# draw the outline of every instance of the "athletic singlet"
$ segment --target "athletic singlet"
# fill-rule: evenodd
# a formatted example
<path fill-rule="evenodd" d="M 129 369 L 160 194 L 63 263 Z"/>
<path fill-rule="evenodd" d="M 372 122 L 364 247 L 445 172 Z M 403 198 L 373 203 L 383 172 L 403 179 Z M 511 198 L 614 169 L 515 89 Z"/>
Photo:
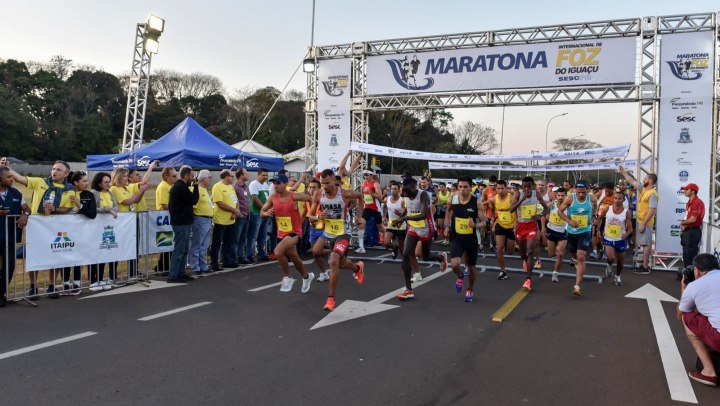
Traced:
<path fill-rule="evenodd" d="M 592 225 L 591 221 L 592 211 L 592 207 L 589 195 L 586 195 L 584 203 L 578 202 L 576 193 L 573 196 L 573 202 L 567 210 L 567 212 L 571 220 L 577 221 L 579 224 L 579 228 L 573 228 L 568 224 L 567 229 L 568 233 L 573 234 L 580 234 L 590 232 Z"/>
<path fill-rule="evenodd" d="M 302 236 L 302 220 L 291 192 L 289 197 L 286 201 L 282 201 L 277 193 L 276 193 L 271 196 L 275 213 L 275 219 L 277 227 L 277 237 L 282 238 L 290 234 Z"/>
<path fill-rule="evenodd" d="M 539 202 L 536 195 L 536 191 L 532 190 L 531 198 L 523 201 L 517 210 L 517 221 L 521 223 L 529 223 L 533 221 L 533 217 L 538 214 L 538 208 Z M 524 190 L 521 195 L 520 200 L 524 195 Z"/>
<path fill-rule="evenodd" d="M 551 204 L 551 209 L 547 225 L 547 227 L 553 231 L 561 233 L 565 232 L 567 227 L 567 223 L 558 215 L 559 206 L 556 200 Z M 567 209 L 565 213 L 567 216 Z"/>
<path fill-rule="evenodd" d="M 322 191 L 320 205 L 322 211 L 327 213 L 328 217 L 324 219 L 324 233 L 326 238 L 330 239 L 338 237 L 346 234 L 346 227 L 345 218 L 347 208 L 340 189 L 338 188 L 334 197 L 329 197 L 323 189 Z"/>
<path fill-rule="evenodd" d="M 604 191 L 603 191 L 599 202 L 598 209 L 598 217 L 604 217 L 606 213 L 607 213 L 609 209 L 614 203 L 614 198 L 612 194 L 610 196 L 606 196 Z"/>
<path fill-rule="evenodd" d="M 448 202 L 450 196 L 450 192 L 448 191 L 447 190 L 443 196 L 443 193 L 438 191 L 437 195 L 438 195 L 439 210 L 445 210 L 447 202 Z"/>
<path fill-rule="evenodd" d="M 618 241 L 622 240 L 622 236 L 626 231 L 626 217 L 628 210 L 624 208 L 620 214 L 614 214 L 614 208 L 611 206 L 606 215 L 604 234 L 604 238 L 610 241 Z"/>
<path fill-rule="evenodd" d="M 506 229 L 513 229 L 515 225 L 517 220 L 517 216 L 514 212 L 510 212 L 511 202 L 511 194 L 508 193 L 505 199 L 501 199 L 499 194 L 495 194 L 495 208 L 497 216 L 497 224 Z"/>
<path fill-rule="evenodd" d="M 387 228 L 397 230 L 405 230 L 407 226 L 405 222 L 401 223 L 398 227 L 393 227 L 392 222 L 401 216 L 395 213 L 395 209 L 401 213 L 403 212 L 402 204 L 403 198 L 400 197 L 394 202 L 391 201 L 392 197 L 389 197 L 386 202 L 388 217 L 388 224 Z"/>
<path fill-rule="evenodd" d="M 376 211 L 380 211 L 378 206 L 377 201 L 370 193 L 375 191 L 374 187 L 377 182 L 374 180 L 370 182 L 366 181 L 363 182 L 362 190 L 364 203 L 364 208 L 369 209 Z"/>
<path fill-rule="evenodd" d="M 493 187 L 488 186 L 485 190 L 483 194 L 483 198 L 485 202 L 489 201 L 489 199 L 497 195 L 493 189 L 491 188 Z M 492 218 L 493 214 L 493 210 L 491 206 L 488 204 L 486 210 L 486 215 L 488 219 Z"/>
<path fill-rule="evenodd" d="M 431 212 L 428 204 L 428 209 L 424 220 L 407 220 L 408 230 L 410 232 L 421 238 L 424 238 L 429 236 L 431 232 L 431 228 L 432 221 Z M 422 194 L 427 192 L 418 190 L 416 197 L 412 199 L 405 197 L 405 203 L 408 216 L 415 216 L 421 213 L 422 206 L 421 199 Z"/>
<path fill-rule="evenodd" d="M 477 197 L 471 194 L 467 203 L 461 203 L 459 195 L 454 195 L 451 200 L 452 216 L 450 227 L 451 229 L 451 238 L 456 239 L 473 239 L 477 240 L 475 233 L 475 229 L 469 225 L 469 220 L 472 219 L 473 223 L 477 224 L 478 211 L 477 210 Z"/>

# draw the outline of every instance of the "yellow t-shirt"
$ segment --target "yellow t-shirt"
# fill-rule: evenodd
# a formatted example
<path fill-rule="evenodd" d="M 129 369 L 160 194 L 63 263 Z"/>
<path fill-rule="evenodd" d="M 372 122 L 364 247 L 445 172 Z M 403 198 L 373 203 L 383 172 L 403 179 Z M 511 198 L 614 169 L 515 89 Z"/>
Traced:
<path fill-rule="evenodd" d="M 113 204 L 111 196 L 109 192 L 101 191 L 99 193 L 100 198 L 99 207 L 102 208 L 112 208 Z"/>
<path fill-rule="evenodd" d="M 213 215 L 213 224 L 228 225 L 234 224 L 235 220 L 231 218 L 232 214 L 231 212 L 221 209 L 217 204 L 217 202 L 222 202 L 231 207 L 236 207 L 237 201 L 237 196 L 234 187 L 231 185 L 226 185 L 221 182 L 217 182 L 212 189 L 212 200 L 215 204 Z"/>
<path fill-rule="evenodd" d="M 135 210 L 133 211 L 148 211 L 147 204 L 145 200 L 145 196 L 144 194 L 139 202 L 135 203 Z M 127 186 L 128 191 L 133 195 L 137 193 L 139 190 L 140 183 L 132 183 Z"/>
<path fill-rule="evenodd" d="M 111 186 L 110 191 L 113 195 L 118 203 L 118 207 L 120 212 L 127 212 L 134 211 L 135 208 L 134 205 L 129 205 L 123 204 L 123 200 L 124 201 L 132 197 L 134 195 L 126 188 L 115 186 Z"/>
<path fill-rule="evenodd" d="M 213 209 L 215 205 L 214 205 L 210 196 L 206 188 L 204 187 L 200 187 L 199 192 L 199 199 L 197 204 L 193 206 L 193 211 L 196 216 L 212 217 L 214 214 Z M 194 191 L 194 186 L 190 186 L 190 192 Z"/>
<path fill-rule="evenodd" d="M 28 184 L 27 188 L 33 191 L 32 200 L 32 214 L 42 214 L 43 212 L 41 202 L 45 193 L 49 188 L 44 179 L 35 177 L 27 177 Z M 70 198 L 73 194 L 72 189 L 64 192 L 61 198 L 61 202 L 59 207 L 66 208 L 72 208 L 73 204 Z M 56 187 L 62 188 L 65 185 L 53 182 Z"/>
<path fill-rule="evenodd" d="M 298 201 L 297 204 L 298 210 L 301 214 L 301 218 L 304 217 L 305 213 L 305 202 L 303 201 Z M 306 189 L 305 184 L 301 183 L 296 190 L 295 193 L 304 193 Z"/>
<path fill-rule="evenodd" d="M 168 205 L 169 203 L 170 190 L 171 186 L 170 184 L 163 180 L 156 189 L 156 210 L 163 210 L 162 205 Z"/>

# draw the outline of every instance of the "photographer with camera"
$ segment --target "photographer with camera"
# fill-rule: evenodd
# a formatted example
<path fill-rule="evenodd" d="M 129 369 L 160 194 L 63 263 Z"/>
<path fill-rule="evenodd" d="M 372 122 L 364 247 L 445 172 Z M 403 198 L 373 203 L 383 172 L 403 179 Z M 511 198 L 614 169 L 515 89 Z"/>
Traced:
<path fill-rule="evenodd" d="M 689 377 L 696 381 L 709 386 L 717 386 L 718 380 L 711 352 L 720 352 L 720 265 L 713 254 L 698 254 L 693 261 L 694 270 L 687 268 L 683 273 L 681 285 L 681 298 L 677 309 L 678 317 L 683 323 L 689 340 L 696 352 L 702 365 L 702 370 L 689 370 Z"/>

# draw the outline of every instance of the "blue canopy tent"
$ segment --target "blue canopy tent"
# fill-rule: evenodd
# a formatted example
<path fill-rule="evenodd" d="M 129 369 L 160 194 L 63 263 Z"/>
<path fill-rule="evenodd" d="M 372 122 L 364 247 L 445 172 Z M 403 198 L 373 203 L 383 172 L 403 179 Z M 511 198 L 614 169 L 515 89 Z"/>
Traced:
<path fill-rule="evenodd" d="M 133 151 L 117 154 L 87 155 L 87 170 L 111 170 L 118 167 L 137 168 L 146 168 L 154 160 L 160 161 L 160 167 L 189 165 L 194 168 L 215 169 L 233 169 L 246 168 L 249 172 L 264 168 L 273 173 L 284 168 L 284 158 L 273 158 L 241 152 L 211 134 L 190 117 L 188 117 L 168 133 L 151 144 Z"/>

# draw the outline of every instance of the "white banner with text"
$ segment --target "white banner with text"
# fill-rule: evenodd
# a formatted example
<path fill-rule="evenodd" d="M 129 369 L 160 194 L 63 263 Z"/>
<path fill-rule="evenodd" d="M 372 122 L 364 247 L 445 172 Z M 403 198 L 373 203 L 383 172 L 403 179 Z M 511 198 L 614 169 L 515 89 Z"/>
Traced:
<path fill-rule="evenodd" d="M 138 248 L 140 255 L 153 254 L 164 252 L 171 252 L 174 248 L 174 241 L 173 243 L 174 233 L 170 221 L 169 211 L 148 211 L 138 213 L 140 234 Z"/>
<path fill-rule="evenodd" d="M 318 133 L 317 160 L 318 170 L 331 168 L 336 171 L 340 162 L 350 146 L 351 136 L 351 82 L 350 78 L 351 70 L 351 59 L 346 59 L 319 60 L 318 69 L 317 129 Z"/>
<path fill-rule="evenodd" d="M 487 170 L 498 171 L 521 172 L 548 172 L 567 171 L 590 170 L 616 170 L 621 163 L 629 167 L 633 167 L 637 165 L 637 160 L 628 160 L 626 161 L 613 161 L 573 164 L 549 165 L 536 165 L 532 166 L 510 165 L 485 165 L 462 163 L 438 162 L 429 162 L 429 169 L 433 170 L 468 170 L 483 171 Z"/>

